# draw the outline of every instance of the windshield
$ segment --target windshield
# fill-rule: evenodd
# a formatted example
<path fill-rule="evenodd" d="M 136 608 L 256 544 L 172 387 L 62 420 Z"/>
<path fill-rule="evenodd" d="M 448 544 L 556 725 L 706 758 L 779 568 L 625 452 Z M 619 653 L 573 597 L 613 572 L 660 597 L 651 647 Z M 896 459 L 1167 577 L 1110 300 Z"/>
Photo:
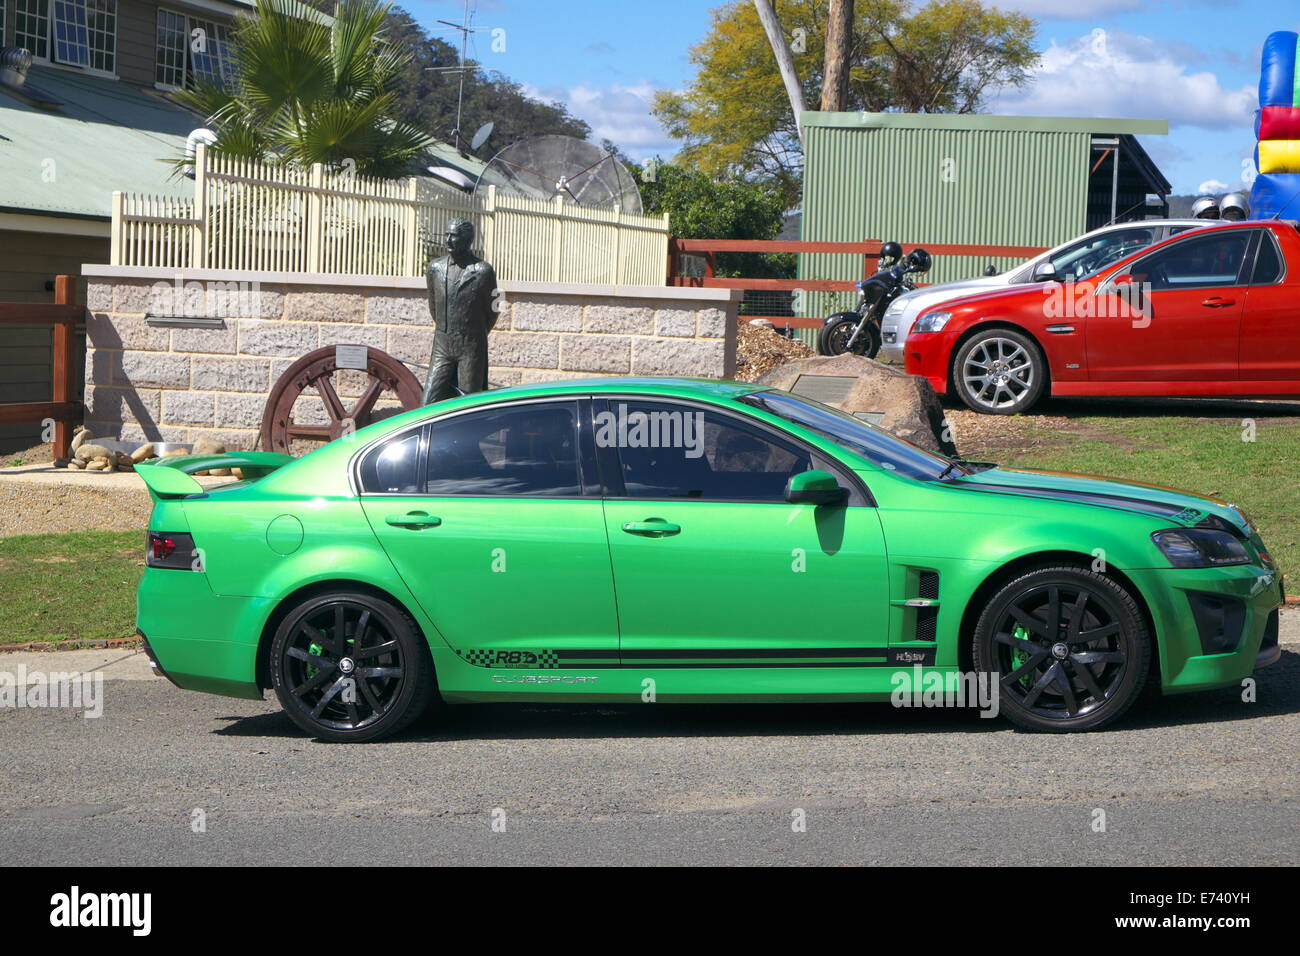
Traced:
<path fill-rule="evenodd" d="M 951 460 L 925 450 L 845 412 L 791 393 L 773 389 L 744 396 L 740 401 L 762 409 L 783 419 L 803 427 L 886 469 L 920 480 L 936 480 L 946 475 L 969 474 L 969 470 Z"/>

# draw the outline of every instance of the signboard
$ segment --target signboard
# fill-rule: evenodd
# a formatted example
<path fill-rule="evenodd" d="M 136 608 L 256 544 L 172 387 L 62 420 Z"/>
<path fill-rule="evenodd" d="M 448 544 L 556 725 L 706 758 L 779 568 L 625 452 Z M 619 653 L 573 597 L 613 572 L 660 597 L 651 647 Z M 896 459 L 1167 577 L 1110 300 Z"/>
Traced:
<path fill-rule="evenodd" d="M 368 348 L 363 345 L 337 345 L 335 349 L 335 364 L 337 369 L 355 369 L 364 370 L 368 368 Z"/>

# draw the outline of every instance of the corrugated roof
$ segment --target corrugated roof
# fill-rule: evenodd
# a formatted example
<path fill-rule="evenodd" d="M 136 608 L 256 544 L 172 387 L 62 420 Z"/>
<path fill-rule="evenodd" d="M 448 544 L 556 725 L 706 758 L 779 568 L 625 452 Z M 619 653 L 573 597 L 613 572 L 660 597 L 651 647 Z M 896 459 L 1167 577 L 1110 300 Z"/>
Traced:
<path fill-rule="evenodd" d="M 177 105 L 114 80 L 34 64 L 27 82 L 63 104 L 56 109 L 46 110 L 0 91 L 0 207 L 34 212 L 109 218 L 113 190 L 159 195 L 191 195 L 191 181 L 176 178 L 167 160 L 181 156 L 187 134 L 202 125 L 201 119 Z"/>
<path fill-rule="evenodd" d="M 830 112 L 806 111 L 800 114 L 801 125 L 818 127 L 918 129 L 929 130 L 972 130 L 1018 132 L 1047 132 L 1168 135 L 1168 121 L 1124 118 L 1009 116 L 977 114 Z"/>

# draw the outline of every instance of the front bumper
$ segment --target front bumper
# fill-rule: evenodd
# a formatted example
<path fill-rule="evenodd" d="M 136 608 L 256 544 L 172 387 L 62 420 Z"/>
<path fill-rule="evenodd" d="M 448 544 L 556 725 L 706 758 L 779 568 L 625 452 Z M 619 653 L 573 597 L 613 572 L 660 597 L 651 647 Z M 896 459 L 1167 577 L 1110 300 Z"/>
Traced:
<path fill-rule="evenodd" d="M 1253 564 L 1211 569 L 1157 569 L 1130 573 L 1147 598 L 1159 644 L 1161 683 L 1165 693 L 1180 693 L 1233 685 L 1250 676 L 1255 669 L 1275 662 L 1281 656 L 1278 644 L 1279 609 L 1283 602 L 1282 578 L 1274 571 Z M 1205 609 L 1208 599 L 1215 599 L 1223 612 L 1207 616 Z"/>
<path fill-rule="evenodd" d="M 904 369 L 909 374 L 926 378 L 939 395 L 945 395 L 948 390 L 948 377 L 952 336 L 946 332 L 908 335 L 904 349 Z"/>

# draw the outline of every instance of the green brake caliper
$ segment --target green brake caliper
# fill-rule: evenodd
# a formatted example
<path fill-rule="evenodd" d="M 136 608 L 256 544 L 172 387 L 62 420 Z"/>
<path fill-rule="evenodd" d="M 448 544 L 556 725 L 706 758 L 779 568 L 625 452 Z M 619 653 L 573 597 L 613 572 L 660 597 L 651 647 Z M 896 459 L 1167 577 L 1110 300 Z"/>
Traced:
<path fill-rule="evenodd" d="M 1029 660 L 1029 654 L 1014 646 L 1011 650 L 1011 671 L 1013 672 Z M 1031 634 L 1023 625 L 1017 625 L 1013 631 L 1013 636 L 1020 640 L 1029 641 Z M 1017 683 L 1028 691 L 1033 685 L 1032 673 L 1027 673 L 1018 679 Z"/>
<path fill-rule="evenodd" d="M 308 653 L 313 656 L 320 656 L 323 650 L 322 646 L 316 642 L 312 642 L 309 646 Z M 319 669 L 311 665 L 307 665 L 305 668 L 306 675 L 308 679 L 314 677 Z"/>

